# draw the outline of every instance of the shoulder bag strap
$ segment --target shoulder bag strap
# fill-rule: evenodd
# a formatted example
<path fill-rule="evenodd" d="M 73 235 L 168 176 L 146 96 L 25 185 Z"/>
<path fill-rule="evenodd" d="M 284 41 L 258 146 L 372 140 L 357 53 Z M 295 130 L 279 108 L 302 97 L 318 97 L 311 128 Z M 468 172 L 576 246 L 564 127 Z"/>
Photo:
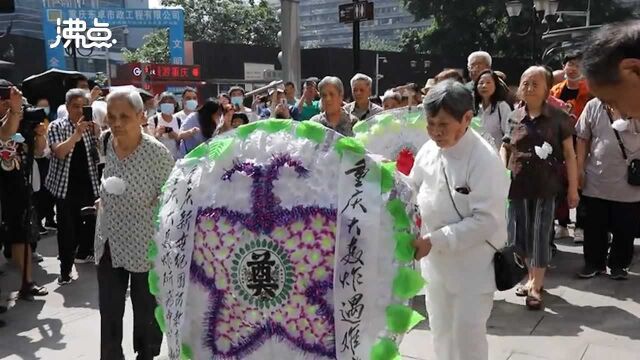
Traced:
<path fill-rule="evenodd" d="M 612 127 L 612 129 L 615 135 L 622 153 L 623 157 L 625 161 L 628 160 L 627 154 L 622 141 L 621 137 L 619 133 L 616 129 Z M 606 112 L 611 124 L 614 122 L 611 113 L 609 109 L 605 107 L 605 112 Z"/>
<path fill-rule="evenodd" d="M 440 163 L 447 187 L 447 192 L 448 194 L 455 211 L 461 220 L 463 220 L 463 217 L 458 209 L 454 199 L 451 192 L 451 189 L 447 174 L 441 159 Z M 494 245 L 487 240 L 485 240 L 486 243 L 497 252 L 498 251 L 499 251 Z"/>

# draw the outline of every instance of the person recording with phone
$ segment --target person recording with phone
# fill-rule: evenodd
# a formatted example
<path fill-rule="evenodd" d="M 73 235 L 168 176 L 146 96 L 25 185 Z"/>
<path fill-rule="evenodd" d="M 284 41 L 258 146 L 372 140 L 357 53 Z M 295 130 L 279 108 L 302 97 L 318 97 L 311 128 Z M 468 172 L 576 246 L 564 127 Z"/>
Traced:
<path fill-rule="evenodd" d="M 269 97 L 270 101 L 268 107 L 262 109 L 260 113 L 260 118 L 263 119 L 273 118 L 280 119 L 290 119 L 299 120 L 299 113 L 297 107 L 288 105 L 287 100 L 284 89 L 277 88 L 279 89 L 271 89 L 269 92 Z"/>
<path fill-rule="evenodd" d="M 0 78 L 0 151 L 4 154 L 0 162 L 0 205 L 2 212 L 0 235 L 3 245 L 11 248 L 11 258 L 20 268 L 22 275 L 22 285 L 18 296 L 22 299 L 32 300 L 34 296 L 44 296 L 48 294 L 46 289 L 35 284 L 32 279 L 32 246 L 37 240 L 35 225 L 31 218 L 35 217 L 35 212 L 29 210 L 30 182 L 28 160 L 28 156 L 41 156 L 46 145 L 45 135 L 47 129 L 41 121 L 30 119 L 25 119 L 25 111 L 21 92 L 8 81 Z M 33 152 L 29 153 L 26 137 L 33 136 Z M 33 129 L 33 134 L 27 134 L 27 130 Z"/>
<path fill-rule="evenodd" d="M 159 98 L 159 104 L 161 112 L 149 118 L 146 128 L 148 134 L 153 136 L 161 142 L 171 153 L 175 159 L 179 159 L 180 129 L 183 121 L 175 115 L 175 113 L 177 102 L 175 95 L 170 92 L 163 92 Z"/>
<path fill-rule="evenodd" d="M 85 223 L 81 213 L 82 208 L 92 206 L 98 196 L 99 182 L 97 139 L 100 133 L 100 128 L 92 120 L 93 116 L 89 102 L 88 91 L 81 89 L 71 89 L 66 94 L 66 107 L 68 111 L 68 116 L 52 122 L 49 127 L 48 140 L 53 155 L 51 161 L 49 172 L 45 185 L 56 199 L 58 227 L 58 248 L 61 265 L 61 272 L 58 282 L 61 286 L 73 282 L 72 273 L 73 263 L 94 263 L 92 234 L 93 230 L 89 224 Z"/>

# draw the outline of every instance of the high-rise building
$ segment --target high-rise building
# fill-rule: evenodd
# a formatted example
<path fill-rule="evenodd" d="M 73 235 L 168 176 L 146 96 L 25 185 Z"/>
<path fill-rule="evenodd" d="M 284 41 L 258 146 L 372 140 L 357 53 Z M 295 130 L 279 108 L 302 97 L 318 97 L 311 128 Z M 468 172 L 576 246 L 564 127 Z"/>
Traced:
<path fill-rule="evenodd" d="M 301 45 L 306 48 L 311 47 L 352 47 L 352 25 L 339 23 L 338 8 L 340 4 L 348 3 L 350 0 L 300 0 Z M 405 9 L 401 0 L 374 0 L 374 21 L 361 22 L 361 38 L 363 42 L 369 39 L 379 39 L 385 41 L 398 42 L 403 31 L 415 28 L 424 28 L 430 25 L 429 21 L 416 22 L 414 16 Z"/>

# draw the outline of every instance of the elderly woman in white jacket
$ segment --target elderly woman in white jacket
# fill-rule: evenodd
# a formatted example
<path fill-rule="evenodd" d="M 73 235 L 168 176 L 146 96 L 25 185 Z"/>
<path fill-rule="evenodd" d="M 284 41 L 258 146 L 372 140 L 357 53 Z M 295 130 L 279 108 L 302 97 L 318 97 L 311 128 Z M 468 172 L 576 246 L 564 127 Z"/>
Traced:
<path fill-rule="evenodd" d="M 422 274 L 428 282 L 426 289 L 426 302 L 433 338 L 433 346 L 438 360 L 486 360 L 488 356 L 488 346 L 486 336 L 486 324 L 493 305 L 493 294 L 496 289 L 492 259 L 495 249 L 502 247 L 507 240 L 506 206 L 509 184 L 505 169 L 499 157 L 491 145 L 469 127 L 473 114 L 473 101 L 471 92 L 461 84 L 451 81 L 446 81 L 432 88 L 424 101 L 431 141 L 425 144 L 418 153 L 409 179 L 418 193 L 417 200 L 422 220 L 421 236 L 413 243 L 416 250 L 416 259 L 421 260 Z"/>

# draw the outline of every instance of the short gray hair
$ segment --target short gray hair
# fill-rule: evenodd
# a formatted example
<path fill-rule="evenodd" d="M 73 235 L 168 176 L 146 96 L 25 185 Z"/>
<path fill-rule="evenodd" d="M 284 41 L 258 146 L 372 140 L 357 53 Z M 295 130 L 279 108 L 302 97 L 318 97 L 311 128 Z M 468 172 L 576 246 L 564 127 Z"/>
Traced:
<path fill-rule="evenodd" d="M 361 73 L 358 73 L 354 75 L 350 81 L 351 88 L 353 89 L 355 82 L 359 81 L 363 81 L 367 82 L 368 86 L 371 87 L 372 85 L 372 78 L 366 75 Z"/>
<path fill-rule="evenodd" d="M 160 94 L 158 102 L 160 103 L 167 99 L 171 99 L 175 102 L 177 103 L 177 99 L 175 95 L 173 93 L 166 91 Z"/>
<path fill-rule="evenodd" d="M 474 58 L 482 58 L 488 65 L 490 68 L 492 65 L 492 59 L 491 55 L 487 52 L 483 51 L 476 51 L 471 53 L 468 57 L 468 64 L 470 64 Z"/>
<path fill-rule="evenodd" d="M 402 102 L 402 98 L 401 94 L 392 90 L 387 90 L 382 97 L 382 100 L 383 102 L 387 100 L 392 99 L 398 102 Z"/>
<path fill-rule="evenodd" d="M 87 90 L 78 88 L 74 88 L 69 90 L 68 90 L 65 96 L 65 102 L 66 104 L 70 104 L 71 102 L 77 98 L 84 98 L 87 103 L 88 103 L 89 99 L 89 94 Z"/>
<path fill-rule="evenodd" d="M 109 93 L 106 99 L 108 105 L 112 100 L 126 100 L 129 104 L 135 111 L 137 113 L 144 111 L 144 103 L 138 91 L 123 90 L 119 90 L 114 92 Z"/>
<path fill-rule="evenodd" d="M 470 90 L 460 83 L 451 79 L 440 82 L 430 89 L 423 102 L 427 117 L 435 117 L 441 110 L 445 111 L 457 120 L 462 121 L 464 115 L 468 112 L 473 110 L 473 96 Z"/>
<path fill-rule="evenodd" d="M 344 87 L 342 82 L 338 77 L 332 76 L 327 76 L 322 79 L 318 85 L 318 91 L 321 92 L 323 88 L 327 85 L 331 85 L 337 88 L 337 89 L 340 94 L 340 95 L 344 96 Z"/>

